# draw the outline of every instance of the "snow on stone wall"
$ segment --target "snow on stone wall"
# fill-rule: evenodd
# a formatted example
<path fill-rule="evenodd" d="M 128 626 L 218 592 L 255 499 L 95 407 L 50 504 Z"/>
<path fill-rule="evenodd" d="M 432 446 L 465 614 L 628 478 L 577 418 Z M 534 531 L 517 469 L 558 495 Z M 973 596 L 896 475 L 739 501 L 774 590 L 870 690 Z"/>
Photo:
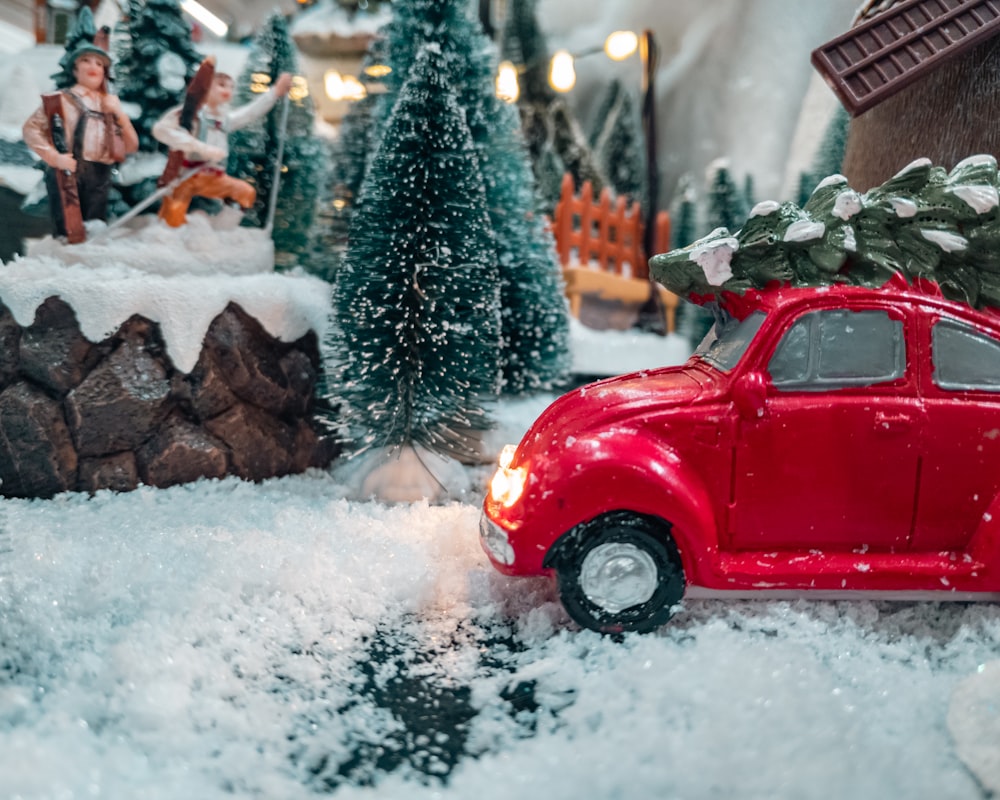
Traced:
<path fill-rule="evenodd" d="M 191 215 L 192 224 L 176 231 L 152 220 L 144 235 L 98 240 L 68 248 L 50 239 L 31 244 L 28 254 L 0 268 L 0 297 L 20 325 L 31 325 L 37 308 L 49 297 L 57 295 L 73 308 L 85 338 L 93 342 L 101 341 L 135 313 L 159 324 L 169 356 L 177 369 L 189 373 L 198 360 L 205 332 L 213 319 L 233 301 L 258 321 L 268 333 L 284 342 L 295 341 L 312 329 L 322 341 L 328 323 L 330 288 L 323 280 L 303 274 L 276 274 L 271 270 L 270 241 L 262 232 L 250 229 L 219 231 L 200 226 L 197 215 Z"/>

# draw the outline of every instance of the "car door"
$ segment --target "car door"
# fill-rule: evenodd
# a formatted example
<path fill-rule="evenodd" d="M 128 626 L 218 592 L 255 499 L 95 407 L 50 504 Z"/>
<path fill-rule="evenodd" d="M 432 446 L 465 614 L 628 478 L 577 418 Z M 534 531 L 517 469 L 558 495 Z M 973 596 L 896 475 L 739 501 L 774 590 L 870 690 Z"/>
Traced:
<path fill-rule="evenodd" d="M 1000 484 L 1000 338 L 996 332 L 955 317 L 928 315 L 930 349 L 929 368 L 923 377 L 928 423 L 913 543 L 914 549 L 926 551 L 961 550 L 986 514 Z"/>
<path fill-rule="evenodd" d="M 729 532 L 731 546 L 737 550 L 885 550 L 906 548 L 911 533 L 923 413 L 912 372 L 907 366 L 907 319 L 899 308 L 872 307 L 859 309 L 831 308 L 802 313 L 785 330 L 765 367 L 766 401 L 758 416 L 742 415 L 737 441 Z"/>

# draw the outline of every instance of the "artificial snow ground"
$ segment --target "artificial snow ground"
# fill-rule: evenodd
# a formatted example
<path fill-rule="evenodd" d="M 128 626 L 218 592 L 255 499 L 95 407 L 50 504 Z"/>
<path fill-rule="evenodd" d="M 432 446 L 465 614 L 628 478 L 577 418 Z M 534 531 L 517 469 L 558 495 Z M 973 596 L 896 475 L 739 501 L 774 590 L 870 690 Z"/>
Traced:
<path fill-rule="evenodd" d="M 1000 750 L 1000 606 L 991 604 L 794 601 L 688 601 L 673 621 L 654 635 L 606 639 L 570 624 L 549 581 L 503 578 L 488 565 L 477 541 L 478 504 L 489 469 L 469 469 L 467 497 L 450 505 L 386 505 L 348 500 L 344 483 L 325 471 L 253 484 L 231 479 L 127 494 L 63 495 L 48 501 L 2 500 L 0 560 L 0 796 L 7 798 L 293 798 L 329 793 L 341 798 L 887 798 L 980 798 L 1000 790 L 996 755 Z M 500 438 L 517 439 L 549 397 L 499 407 Z"/>

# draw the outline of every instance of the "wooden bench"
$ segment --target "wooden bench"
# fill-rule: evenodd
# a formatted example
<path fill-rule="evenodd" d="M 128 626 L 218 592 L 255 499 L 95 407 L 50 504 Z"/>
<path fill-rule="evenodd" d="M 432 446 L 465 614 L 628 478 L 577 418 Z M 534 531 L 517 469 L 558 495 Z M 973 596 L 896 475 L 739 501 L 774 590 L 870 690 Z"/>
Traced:
<path fill-rule="evenodd" d="M 580 320 L 585 300 L 612 301 L 635 312 L 649 300 L 655 286 L 664 312 L 667 333 L 674 332 L 678 297 L 660 285 L 649 281 L 648 260 L 643 248 L 644 226 L 638 201 L 628 204 L 624 196 L 612 201 L 610 189 L 604 188 L 595 204 L 592 184 L 586 180 L 577 196 L 572 176 L 567 174 L 563 177 L 560 200 L 555 209 L 553 230 L 572 315 Z M 656 219 L 655 247 L 657 254 L 669 250 L 670 223 L 667 212 L 660 212 Z"/>

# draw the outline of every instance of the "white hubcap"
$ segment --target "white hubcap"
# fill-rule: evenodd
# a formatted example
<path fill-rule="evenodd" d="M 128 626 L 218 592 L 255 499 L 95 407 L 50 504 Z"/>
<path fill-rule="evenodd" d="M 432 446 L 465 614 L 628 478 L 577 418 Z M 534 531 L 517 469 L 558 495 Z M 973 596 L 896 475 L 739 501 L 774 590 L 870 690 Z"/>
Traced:
<path fill-rule="evenodd" d="M 644 550 L 632 544 L 620 542 L 613 542 L 599 545 L 591 550 L 584 558 L 580 574 L 580 584 L 584 594 L 591 603 L 610 613 L 617 613 L 646 602 L 654 595 L 658 582 L 658 570 L 652 557 Z"/>

